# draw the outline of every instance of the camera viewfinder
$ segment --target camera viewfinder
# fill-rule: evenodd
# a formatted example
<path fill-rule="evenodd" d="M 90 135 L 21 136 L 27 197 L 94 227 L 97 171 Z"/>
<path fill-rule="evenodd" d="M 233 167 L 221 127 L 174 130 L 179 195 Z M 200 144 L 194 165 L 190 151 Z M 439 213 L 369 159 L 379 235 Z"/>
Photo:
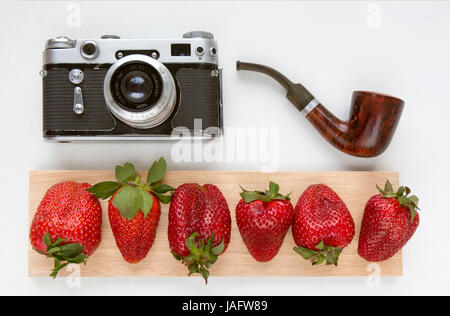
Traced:
<path fill-rule="evenodd" d="M 191 45 L 189 44 L 172 44 L 171 47 L 171 55 L 174 56 L 191 56 Z"/>

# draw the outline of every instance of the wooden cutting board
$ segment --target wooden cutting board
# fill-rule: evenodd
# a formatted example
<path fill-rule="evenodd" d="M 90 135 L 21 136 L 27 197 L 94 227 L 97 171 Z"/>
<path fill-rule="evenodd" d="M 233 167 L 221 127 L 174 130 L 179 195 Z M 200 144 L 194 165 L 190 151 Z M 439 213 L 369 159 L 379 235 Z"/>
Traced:
<path fill-rule="evenodd" d="M 398 172 L 296 172 L 265 174 L 259 173 L 235 172 L 171 171 L 164 177 L 164 182 L 176 187 L 184 183 L 195 182 L 200 184 L 213 183 L 221 189 L 229 205 L 233 221 L 231 241 L 228 249 L 211 269 L 211 276 L 367 276 L 373 273 L 373 266 L 358 256 L 357 251 L 359 231 L 365 204 L 370 197 L 377 193 L 376 185 L 384 185 L 386 179 L 390 180 L 394 186 L 398 186 Z M 281 193 L 292 193 L 293 207 L 309 184 L 325 183 L 335 190 L 345 202 L 355 221 L 356 233 L 354 240 L 342 253 L 338 267 L 330 266 L 313 266 L 291 250 L 295 246 L 291 232 L 288 233 L 279 254 L 269 263 L 258 263 L 251 257 L 243 243 L 235 221 L 235 207 L 239 200 L 240 184 L 249 189 L 266 190 L 271 179 L 280 185 Z M 169 276 L 187 276 L 187 268 L 173 258 L 170 252 L 167 235 L 168 221 L 168 206 L 163 205 L 161 218 L 155 242 L 147 258 L 136 266 L 125 262 L 116 246 L 107 215 L 107 202 L 103 201 L 103 231 L 101 246 L 89 259 L 87 265 L 81 267 L 81 275 L 87 277 L 111 277 L 134 276 L 138 277 Z M 57 183 L 67 181 L 87 182 L 91 184 L 114 179 L 114 172 L 104 171 L 31 171 L 30 176 L 30 224 L 35 211 L 48 188 Z M 49 275 L 53 261 L 38 254 L 29 245 L 29 277 L 45 277 Z M 402 276 L 402 256 L 399 252 L 394 258 L 379 264 L 379 271 L 382 276 Z M 69 272 L 65 271 L 59 276 L 67 276 Z M 146 172 L 140 172 L 144 176 Z"/>

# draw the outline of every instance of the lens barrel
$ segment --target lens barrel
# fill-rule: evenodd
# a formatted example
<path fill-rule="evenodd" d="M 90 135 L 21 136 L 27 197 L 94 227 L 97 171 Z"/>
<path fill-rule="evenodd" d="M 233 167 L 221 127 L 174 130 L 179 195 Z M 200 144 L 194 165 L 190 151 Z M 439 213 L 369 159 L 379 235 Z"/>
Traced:
<path fill-rule="evenodd" d="M 130 55 L 121 59 L 111 66 L 106 75 L 104 85 L 105 101 L 113 115 L 128 125 L 136 128 L 145 129 L 151 128 L 161 124 L 168 118 L 175 108 L 176 100 L 176 88 L 174 80 L 169 70 L 160 62 L 150 57 L 143 55 Z"/>
<path fill-rule="evenodd" d="M 112 77 L 110 89 L 115 100 L 118 104 L 127 110 L 132 111 L 144 111 L 150 108 L 158 102 L 161 96 L 163 85 L 161 77 L 154 67 L 145 63 L 138 62 L 127 64 L 118 69 Z"/>

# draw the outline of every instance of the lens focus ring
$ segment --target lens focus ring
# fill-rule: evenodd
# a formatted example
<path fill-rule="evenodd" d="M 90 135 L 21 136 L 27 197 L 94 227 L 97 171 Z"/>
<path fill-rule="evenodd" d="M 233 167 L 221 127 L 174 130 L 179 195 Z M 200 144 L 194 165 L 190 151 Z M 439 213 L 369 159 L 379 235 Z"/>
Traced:
<path fill-rule="evenodd" d="M 113 97 L 117 104 L 130 111 L 144 111 L 157 103 L 161 96 L 163 83 L 160 75 L 155 68 L 148 64 L 136 61 L 132 63 L 126 64 L 118 68 L 112 77 L 110 89 Z"/>
<path fill-rule="evenodd" d="M 104 91 L 106 104 L 113 115 L 126 124 L 135 128 L 144 129 L 152 128 L 161 124 L 170 117 L 175 107 L 176 101 L 176 88 L 174 80 L 169 70 L 160 62 L 150 57 L 142 55 L 131 55 L 121 59 L 110 67 L 106 75 L 104 85 Z"/>

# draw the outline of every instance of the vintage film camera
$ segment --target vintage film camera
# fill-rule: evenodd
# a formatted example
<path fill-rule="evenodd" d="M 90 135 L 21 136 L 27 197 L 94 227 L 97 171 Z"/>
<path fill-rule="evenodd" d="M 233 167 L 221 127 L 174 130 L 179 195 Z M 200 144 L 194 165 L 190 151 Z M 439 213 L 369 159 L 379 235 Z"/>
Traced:
<path fill-rule="evenodd" d="M 110 140 L 123 139 L 142 140 L 193 137 L 209 138 L 221 135 L 223 127 L 222 112 L 222 79 L 221 70 L 218 65 L 218 46 L 211 33 L 198 31 L 184 34 L 182 39 L 165 40 L 143 39 L 121 39 L 116 36 L 103 36 L 97 40 L 73 40 L 66 37 L 59 37 L 49 40 L 45 49 L 42 74 L 43 80 L 43 130 L 44 138 L 51 141 L 66 142 L 81 140 Z"/>

